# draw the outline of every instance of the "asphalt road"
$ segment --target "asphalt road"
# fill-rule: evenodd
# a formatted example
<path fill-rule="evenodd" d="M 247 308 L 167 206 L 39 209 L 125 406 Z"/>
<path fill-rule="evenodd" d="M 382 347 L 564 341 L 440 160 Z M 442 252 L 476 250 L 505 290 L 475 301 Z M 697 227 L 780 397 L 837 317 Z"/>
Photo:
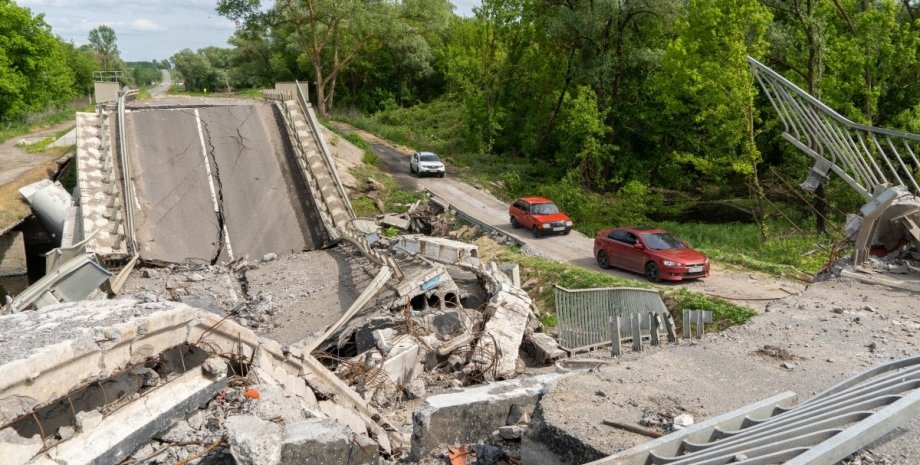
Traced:
<path fill-rule="evenodd" d="M 166 95 L 172 83 L 171 84 L 170 74 L 168 70 L 161 70 L 162 76 L 162 80 L 161 84 L 150 90 L 150 94 L 152 97 L 155 96 Z"/>
<path fill-rule="evenodd" d="M 126 127 L 136 194 L 136 231 L 143 259 L 177 263 L 188 261 L 211 263 L 226 262 L 246 255 L 257 259 L 270 252 L 281 254 L 316 249 L 322 242 L 320 224 L 306 186 L 294 168 L 296 164 L 285 135 L 280 130 L 276 111 L 271 104 L 254 102 L 234 105 L 198 106 L 208 100 L 188 99 L 197 106 L 183 108 L 170 99 L 168 108 L 158 108 L 147 103 L 145 108 L 128 111 Z"/>
<path fill-rule="evenodd" d="M 502 231 L 514 237 L 548 258 L 572 265 L 629 279 L 645 281 L 642 275 L 615 269 L 603 270 L 598 267 L 593 256 L 593 237 L 588 237 L 577 231 L 572 231 L 569 235 L 534 238 L 528 230 L 512 228 L 509 221 L 508 204 L 485 190 L 474 187 L 451 175 L 451 167 L 447 166 L 447 176 L 443 178 L 418 178 L 409 172 L 409 157 L 412 151 L 398 147 L 366 132 L 358 130 L 342 123 L 334 122 L 341 130 L 356 131 L 371 143 L 372 148 L 381 161 L 381 167 L 402 184 L 411 188 L 425 188 L 450 202 L 452 206 L 482 222 Z M 804 290 L 805 285 L 796 281 L 779 280 L 763 274 L 724 267 L 713 264 L 709 278 L 672 284 L 662 282 L 661 287 L 685 287 L 712 295 L 726 298 L 762 310 L 770 300 L 779 299 Z"/>

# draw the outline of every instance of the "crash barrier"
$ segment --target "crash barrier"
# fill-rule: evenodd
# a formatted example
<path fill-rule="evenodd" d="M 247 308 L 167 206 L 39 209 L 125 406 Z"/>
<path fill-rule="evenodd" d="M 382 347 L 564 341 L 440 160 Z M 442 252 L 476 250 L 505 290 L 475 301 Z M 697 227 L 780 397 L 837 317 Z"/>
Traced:
<path fill-rule="evenodd" d="M 351 225 L 351 221 L 355 216 L 346 192 L 340 180 L 330 153 L 318 128 L 318 122 L 309 105 L 300 91 L 293 101 L 290 92 L 279 90 L 263 90 L 264 99 L 279 101 L 294 147 L 301 170 L 307 181 L 314 201 L 331 242 L 344 239 L 356 246 L 363 255 L 379 266 L 388 266 L 396 278 L 401 279 L 405 276 L 394 258 L 381 250 L 373 249 L 364 236 Z M 296 117 L 303 117 L 311 129 L 314 142 L 319 151 L 322 165 L 329 174 L 330 180 L 334 187 L 335 193 L 329 192 L 329 183 L 322 185 L 307 158 L 308 151 L 295 123 Z M 300 115 L 294 114 L 299 109 Z M 337 208 L 336 203 L 342 206 Z"/>
<path fill-rule="evenodd" d="M 325 165 L 333 179 L 340 198 L 346 209 L 348 214 L 348 221 L 356 217 L 348 196 L 331 155 L 331 151 L 327 145 L 325 139 L 322 135 L 320 129 L 320 125 L 315 113 L 304 92 L 304 87 L 297 81 L 295 81 L 296 95 L 296 99 L 306 119 L 316 141 Z"/>
<path fill-rule="evenodd" d="M 307 150 L 295 124 L 295 117 L 292 113 L 291 106 L 286 103 L 291 101 L 283 99 L 289 95 L 285 92 L 272 90 L 263 90 L 263 97 L 270 100 L 277 100 L 285 120 L 295 153 L 298 164 L 310 188 L 311 195 L 331 244 L 339 240 L 340 236 L 331 215 L 331 211 L 316 176 L 310 168 L 307 158 Z"/>
<path fill-rule="evenodd" d="M 629 320 L 631 314 L 637 313 L 641 315 L 656 314 L 664 318 L 671 318 L 658 292 L 654 290 L 622 287 L 570 290 L 557 285 L 555 289 L 555 304 L 560 347 L 571 353 L 589 350 L 612 343 L 613 335 L 610 328 L 611 318 L 619 317 L 621 322 Z M 648 320 L 642 320 L 638 326 L 642 337 L 650 337 L 650 328 Z"/>
<path fill-rule="evenodd" d="M 590 464 L 595 465 L 626 465 L 665 464 L 674 465 L 744 463 L 782 463 L 788 465 L 811 465 L 836 463 L 899 427 L 907 424 L 920 413 L 920 357 L 911 357 L 872 368 L 838 384 L 802 403 L 794 405 L 795 393 L 787 392 L 697 424 Z"/>

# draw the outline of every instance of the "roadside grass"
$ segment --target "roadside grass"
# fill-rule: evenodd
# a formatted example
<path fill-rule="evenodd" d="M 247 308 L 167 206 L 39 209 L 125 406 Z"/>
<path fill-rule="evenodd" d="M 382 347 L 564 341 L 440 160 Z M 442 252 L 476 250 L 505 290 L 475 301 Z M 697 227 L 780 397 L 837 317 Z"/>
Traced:
<path fill-rule="evenodd" d="M 667 221 L 655 224 L 666 229 L 685 240 L 694 248 L 704 253 L 714 261 L 779 275 L 789 275 L 801 277 L 814 275 L 828 262 L 832 242 L 830 238 L 814 235 L 804 235 L 785 222 L 776 220 L 768 224 L 769 241 L 760 242 L 760 233 L 758 225 L 737 223 L 725 224 L 685 223 Z"/>
<path fill-rule="evenodd" d="M 366 162 L 363 166 L 355 167 L 350 170 L 357 180 L 359 185 L 364 187 L 351 193 L 350 200 L 357 217 L 373 217 L 385 213 L 405 213 L 411 205 L 425 196 L 422 192 L 405 189 L 388 174 L 373 165 Z M 370 179 L 372 179 L 384 187 L 379 190 L 372 190 Z"/>
<path fill-rule="evenodd" d="M 31 154 L 44 153 L 54 154 L 60 156 L 74 149 L 73 145 L 61 147 L 55 147 L 49 148 L 49 145 L 72 130 L 75 126 L 73 127 L 69 127 L 46 137 L 37 142 L 25 146 L 26 152 Z"/>
<path fill-rule="evenodd" d="M 731 326 L 743 324 L 756 315 L 756 311 L 722 299 L 676 287 L 656 286 L 644 281 L 626 279 L 599 272 L 581 268 L 540 257 L 524 255 L 514 248 L 508 247 L 488 248 L 479 251 L 485 260 L 494 259 L 503 262 L 515 262 L 521 266 L 521 278 L 524 283 L 530 282 L 528 293 L 541 311 L 540 321 L 547 326 L 556 327 L 555 285 L 570 289 L 581 289 L 605 287 L 626 287 L 656 289 L 661 293 L 663 301 L 679 326 L 682 322 L 682 309 L 697 309 L 713 311 L 713 330 L 722 330 Z"/>

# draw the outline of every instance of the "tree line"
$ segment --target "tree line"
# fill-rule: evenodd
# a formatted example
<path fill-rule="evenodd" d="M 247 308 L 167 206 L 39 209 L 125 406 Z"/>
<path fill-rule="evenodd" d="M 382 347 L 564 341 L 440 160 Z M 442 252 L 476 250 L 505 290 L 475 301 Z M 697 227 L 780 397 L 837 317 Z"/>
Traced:
<path fill-rule="evenodd" d="M 43 14 L 34 14 L 27 8 L 18 6 L 11 0 L 0 0 L 0 122 L 13 123 L 28 114 L 41 112 L 52 106 L 65 104 L 78 96 L 92 95 L 96 71 L 118 71 L 119 81 L 125 85 L 143 85 L 159 81 L 161 77 L 160 69 L 169 68 L 168 60 L 127 63 L 121 60 L 117 45 L 117 35 L 111 27 L 103 25 L 93 29 L 88 35 L 88 44 L 79 47 L 54 35 Z"/>
<path fill-rule="evenodd" d="M 755 85 L 745 57 L 750 55 L 764 62 L 853 121 L 920 133 L 920 1 L 904 0 L 484 0 L 469 18 L 455 16 L 447 0 L 404 0 L 400 2 L 373 2 L 361 0 L 278 0 L 266 3 L 248 0 L 218 0 L 218 11 L 239 25 L 222 62 L 228 75 L 240 77 L 236 85 L 263 85 L 296 78 L 310 82 L 319 114 L 352 108 L 369 113 L 445 100 L 462 121 L 463 151 L 522 157 L 544 165 L 554 176 L 602 193 L 651 188 L 677 196 L 687 192 L 696 197 L 742 195 L 761 200 L 774 168 L 795 178 L 807 172 L 808 160 L 778 138 L 778 119 Z M 830 193 L 833 199 L 846 200 L 847 193 Z M 825 192 L 820 188 L 816 204 L 823 205 Z"/>

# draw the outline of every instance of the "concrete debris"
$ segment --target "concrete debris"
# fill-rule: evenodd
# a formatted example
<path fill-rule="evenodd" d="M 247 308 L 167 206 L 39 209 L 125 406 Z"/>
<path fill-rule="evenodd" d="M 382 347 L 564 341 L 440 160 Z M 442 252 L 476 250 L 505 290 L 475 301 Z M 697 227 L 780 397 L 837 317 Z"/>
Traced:
<path fill-rule="evenodd" d="M 468 243 L 437 237 L 415 236 L 400 236 L 394 247 L 411 255 L 417 254 L 438 262 L 448 264 L 457 264 L 461 263 L 473 266 L 479 266 L 480 262 L 479 257 L 478 247 Z"/>
<path fill-rule="evenodd" d="M 557 360 L 566 356 L 566 352 L 559 348 L 557 341 L 546 333 L 533 333 L 525 338 L 524 350 L 530 354 L 539 364 L 552 364 Z"/>
<path fill-rule="evenodd" d="M 410 219 L 405 215 L 384 215 L 381 221 L 382 225 L 391 226 L 405 231 L 410 229 Z"/>
<path fill-rule="evenodd" d="M 282 439 L 283 434 L 281 425 L 249 415 L 228 417 L 225 421 L 228 442 L 232 456 L 238 465 L 278 465 L 281 461 Z"/>
<path fill-rule="evenodd" d="M 494 378 L 510 378 L 516 373 L 518 354 L 524 335 L 528 319 L 532 312 L 533 304 L 529 296 L 523 290 L 503 285 L 497 289 L 485 310 L 486 320 L 483 337 L 480 338 L 480 343 L 477 347 L 477 352 L 474 356 L 474 362 L 482 372 L 491 374 Z"/>
<path fill-rule="evenodd" d="M 175 463 L 203 453 L 222 454 L 221 437 L 226 437 L 235 463 L 279 463 L 282 428 L 319 418 L 362 435 L 358 443 L 366 455 L 376 458 L 377 450 L 392 454 L 387 420 L 309 355 L 258 336 L 230 320 L 180 304 L 115 300 L 62 305 L 31 312 L 0 317 L 0 334 L 29 333 L 32 337 L 24 341 L 0 338 L 0 365 L 6 375 L 0 382 L 0 423 L 14 423 L 0 432 L 0 449 L 4 450 L 4 463 L 25 464 L 43 447 L 30 411 L 37 408 L 39 422 L 56 426 L 60 441 L 46 449 L 44 456 L 59 463 L 118 463 L 129 457 L 151 464 Z M 35 428 L 37 434 L 19 434 Z M 326 400 L 318 402 L 316 391 Z"/>
<path fill-rule="evenodd" d="M 277 254 L 273 253 L 268 253 L 263 256 L 261 261 L 264 263 L 272 261 L 276 259 L 277 259 Z"/>
<path fill-rule="evenodd" d="M 501 427 L 506 426 L 513 409 L 519 409 L 524 405 L 535 406 L 543 393 L 565 375 L 556 373 L 552 373 L 529 378 L 511 380 L 468 388 L 457 392 L 428 397 L 423 407 L 413 415 L 412 456 L 417 459 L 431 451 L 440 448 L 445 444 L 470 443 L 490 435 Z"/>
<path fill-rule="evenodd" d="M 674 430 L 682 429 L 690 426 L 694 424 L 694 418 L 692 415 L 684 413 L 673 418 L 672 423 Z"/>
<path fill-rule="evenodd" d="M 318 418 L 285 426 L 283 440 L 281 444 L 281 456 L 280 463 L 287 465 L 293 465 L 362 464 L 376 464 L 378 453 L 376 444 L 365 436 L 350 434 L 346 427 L 332 420 Z"/>

